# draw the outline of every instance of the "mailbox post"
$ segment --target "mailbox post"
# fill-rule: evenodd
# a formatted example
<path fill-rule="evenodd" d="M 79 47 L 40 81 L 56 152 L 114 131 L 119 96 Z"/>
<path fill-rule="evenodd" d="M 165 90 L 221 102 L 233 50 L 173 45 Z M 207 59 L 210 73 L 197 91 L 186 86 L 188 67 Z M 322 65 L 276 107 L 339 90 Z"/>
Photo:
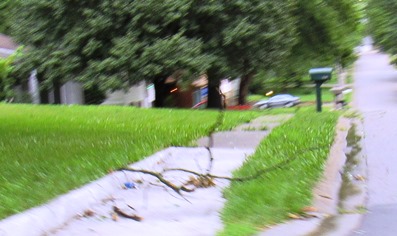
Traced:
<path fill-rule="evenodd" d="M 323 83 L 331 78 L 331 76 L 333 69 L 331 68 L 314 68 L 309 70 L 309 73 L 311 77 L 311 80 L 315 82 L 316 86 L 316 98 L 317 108 L 317 112 L 321 112 L 322 110 L 321 91 L 321 86 Z"/>

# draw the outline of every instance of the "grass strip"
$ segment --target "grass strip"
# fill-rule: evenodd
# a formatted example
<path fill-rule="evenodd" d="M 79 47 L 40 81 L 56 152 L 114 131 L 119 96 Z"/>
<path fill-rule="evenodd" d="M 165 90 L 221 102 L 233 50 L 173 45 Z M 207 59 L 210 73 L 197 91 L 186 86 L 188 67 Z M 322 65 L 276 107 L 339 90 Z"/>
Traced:
<path fill-rule="evenodd" d="M 227 201 L 221 215 L 226 228 L 218 235 L 251 235 L 264 227 L 287 220 L 288 213 L 300 214 L 304 206 L 310 205 L 312 197 L 312 190 L 322 173 L 326 159 L 333 141 L 338 114 L 334 112 L 326 112 L 318 113 L 310 109 L 300 109 L 295 116 L 284 124 L 274 129 L 268 137 L 263 140 L 253 156 L 249 157 L 242 167 L 233 173 L 234 177 L 250 176 L 259 170 L 276 164 L 288 158 L 297 158 L 288 165 L 254 180 L 245 182 L 232 182 L 229 188 L 224 191 L 224 195 Z"/>
<path fill-rule="evenodd" d="M 0 219 L 46 202 L 60 194 L 65 193 L 82 185 L 105 175 L 109 171 L 137 161 L 162 149 L 171 146 L 185 146 L 191 144 L 193 140 L 206 135 L 216 120 L 218 111 L 196 110 L 142 109 L 131 107 L 91 106 L 56 106 L 12 105 L 0 103 Z M 244 123 L 264 113 L 257 111 L 227 111 L 221 129 L 228 130 L 240 123 Z"/>

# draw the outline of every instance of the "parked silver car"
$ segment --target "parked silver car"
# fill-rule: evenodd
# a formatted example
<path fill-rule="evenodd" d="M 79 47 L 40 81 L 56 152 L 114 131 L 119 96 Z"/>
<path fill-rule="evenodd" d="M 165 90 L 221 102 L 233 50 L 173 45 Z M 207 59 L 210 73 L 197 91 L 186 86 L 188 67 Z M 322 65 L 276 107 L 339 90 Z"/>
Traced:
<path fill-rule="evenodd" d="M 296 105 L 300 103 L 300 98 L 289 94 L 280 94 L 272 97 L 267 100 L 262 100 L 254 104 L 253 107 L 255 107 L 261 109 L 269 108 L 274 107 L 291 107 Z"/>

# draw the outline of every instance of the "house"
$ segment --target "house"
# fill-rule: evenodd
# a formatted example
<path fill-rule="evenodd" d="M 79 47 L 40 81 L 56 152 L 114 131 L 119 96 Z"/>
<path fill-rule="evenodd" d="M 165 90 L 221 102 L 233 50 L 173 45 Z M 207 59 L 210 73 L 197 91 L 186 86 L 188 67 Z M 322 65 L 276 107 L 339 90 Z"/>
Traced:
<path fill-rule="evenodd" d="M 0 33 L 0 58 L 5 58 L 9 56 L 14 53 L 18 46 L 10 37 Z"/>
<path fill-rule="evenodd" d="M 207 102 L 208 96 L 208 79 L 206 75 L 202 75 L 195 80 L 190 84 L 189 88 L 184 90 L 180 89 L 176 95 L 177 103 L 178 107 L 186 108 L 191 107 L 196 108 L 201 107 L 205 107 Z M 226 78 L 221 80 L 219 88 L 225 97 L 226 101 L 225 101 L 227 106 L 232 106 L 237 104 L 237 100 L 239 88 L 240 80 L 239 78 L 231 80 L 231 79 Z"/>
<path fill-rule="evenodd" d="M 106 98 L 101 105 L 131 105 L 139 107 L 152 107 L 152 104 L 155 99 L 155 92 L 153 84 L 147 84 L 147 82 L 143 80 L 125 90 L 117 90 L 112 92 L 110 91 L 106 93 Z"/>

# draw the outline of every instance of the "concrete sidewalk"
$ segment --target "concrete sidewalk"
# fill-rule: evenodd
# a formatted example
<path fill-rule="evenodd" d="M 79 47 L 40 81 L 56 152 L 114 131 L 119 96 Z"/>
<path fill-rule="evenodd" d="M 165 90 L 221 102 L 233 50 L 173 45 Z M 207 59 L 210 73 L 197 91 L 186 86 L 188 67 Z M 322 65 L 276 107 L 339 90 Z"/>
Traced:
<path fill-rule="evenodd" d="M 224 202 L 222 195 L 222 189 L 228 185 L 228 181 L 222 180 L 216 180 L 216 187 L 206 188 L 199 188 L 190 193 L 184 193 L 182 197 L 160 183 L 154 177 L 143 174 L 127 172 L 116 172 L 62 196 L 46 204 L 0 221 L 0 236 L 49 235 L 214 235 L 223 227 L 218 212 L 222 209 Z M 275 127 L 291 117 L 283 115 L 261 117 L 248 124 L 244 124 L 233 131 L 216 133 L 214 137 L 214 145 L 211 151 L 214 158 L 212 173 L 221 176 L 231 176 L 231 172 L 241 166 L 246 157 L 254 153 L 257 146 L 264 137 Z M 209 161 L 209 151 L 202 146 L 207 146 L 208 139 L 204 138 L 198 141 L 199 147 L 195 148 L 172 147 L 159 152 L 131 166 L 135 168 L 146 169 L 160 172 L 165 168 L 183 168 L 203 173 L 207 169 Z M 164 177 L 179 186 L 190 179 L 191 174 L 179 171 L 165 172 Z M 112 215 L 114 205 L 129 214 L 136 214 L 143 218 L 141 222 L 119 217 Z M 125 189 L 124 183 L 133 183 L 137 188 Z"/>

